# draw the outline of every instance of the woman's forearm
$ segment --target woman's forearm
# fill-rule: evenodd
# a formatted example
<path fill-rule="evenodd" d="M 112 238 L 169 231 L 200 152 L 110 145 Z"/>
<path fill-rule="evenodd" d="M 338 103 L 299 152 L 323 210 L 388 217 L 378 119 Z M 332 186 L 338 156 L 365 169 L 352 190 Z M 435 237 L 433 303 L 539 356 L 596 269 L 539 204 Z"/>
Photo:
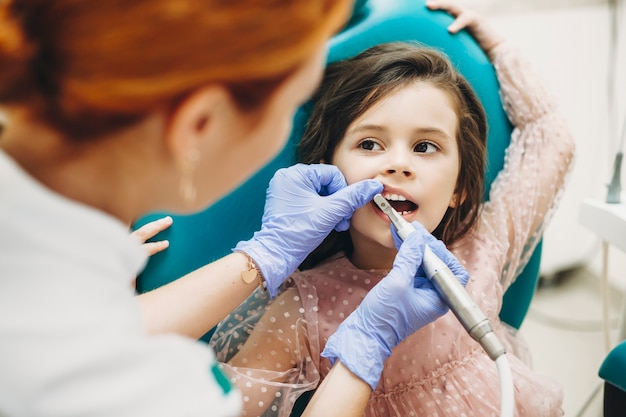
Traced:
<path fill-rule="evenodd" d="M 243 301 L 257 286 L 258 280 L 248 284 L 244 282 L 241 276 L 242 272 L 249 269 L 247 257 L 241 253 L 232 253 L 161 287 L 138 296 L 147 328 L 150 333 L 176 333 L 195 338 L 199 338 L 211 329 L 222 319 Z"/>
<path fill-rule="evenodd" d="M 358 377 L 342 364 L 338 361 L 317 389 L 302 416 L 305 417 L 362 417 L 371 393 L 370 385 Z"/>

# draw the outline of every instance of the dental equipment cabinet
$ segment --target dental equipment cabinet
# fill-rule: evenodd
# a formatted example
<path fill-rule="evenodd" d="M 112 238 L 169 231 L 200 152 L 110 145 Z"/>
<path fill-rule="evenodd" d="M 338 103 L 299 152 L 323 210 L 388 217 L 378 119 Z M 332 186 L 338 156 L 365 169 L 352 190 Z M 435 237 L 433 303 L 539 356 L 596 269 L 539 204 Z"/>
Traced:
<path fill-rule="evenodd" d="M 626 253 L 626 204 L 622 203 L 608 203 L 593 199 L 587 199 L 582 202 L 579 216 L 581 224 L 596 234 L 602 240 L 602 286 L 608 286 L 608 258 L 609 244 L 617 248 Z M 626 339 L 626 301 L 622 306 L 621 319 L 618 336 L 618 342 Z M 609 340 L 605 340 L 606 348 L 609 349 L 613 346 Z M 605 295 L 608 288 L 603 288 L 603 292 Z M 607 303 L 605 302 L 605 312 Z"/>
<path fill-rule="evenodd" d="M 613 246 L 626 253 L 626 206 L 625 202 L 611 203 L 605 202 L 594 199 L 586 199 L 582 202 L 579 214 L 580 223 L 598 236 L 602 243 L 602 254 L 601 281 L 603 304 L 604 342 L 607 355 L 598 372 L 599 376 L 604 380 L 605 388 L 610 384 L 609 388 L 617 387 L 612 391 L 611 396 L 623 389 L 625 368 L 616 365 L 616 361 L 624 360 L 620 352 L 624 350 L 623 344 L 626 339 L 626 297 L 623 296 L 616 341 L 612 342 L 609 330 L 609 313 L 608 309 L 609 299 L 608 264 L 609 246 Z M 587 402 L 588 404 L 600 390 L 602 383 L 591 394 Z M 605 415 L 611 415 L 606 413 L 608 401 L 605 393 Z M 620 401 L 624 401 L 625 393 L 619 394 Z"/>

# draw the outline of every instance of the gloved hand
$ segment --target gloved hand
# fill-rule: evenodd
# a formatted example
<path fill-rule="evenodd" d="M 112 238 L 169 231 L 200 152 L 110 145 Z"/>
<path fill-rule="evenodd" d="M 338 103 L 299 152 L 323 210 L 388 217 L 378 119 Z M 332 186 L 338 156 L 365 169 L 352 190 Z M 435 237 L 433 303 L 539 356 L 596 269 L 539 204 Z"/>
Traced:
<path fill-rule="evenodd" d="M 391 354 L 394 347 L 411 334 L 440 317 L 448 311 L 448 307 L 440 296 L 430 280 L 419 274 L 426 243 L 437 255 L 447 259 L 447 263 L 463 285 L 467 283 L 469 276 L 443 244 L 435 238 L 418 223 L 413 223 L 417 230 L 411 233 L 400 247 L 392 268 L 388 275 L 372 288 L 357 309 L 350 314 L 329 339 L 322 354 L 333 363 L 338 359 L 355 374 L 375 389 L 382 373 L 384 362 Z M 443 251 L 447 252 L 450 256 L 443 256 Z"/>
<path fill-rule="evenodd" d="M 459 280 L 464 287 L 469 280 L 469 276 L 465 269 L 460 264 L 454 255 L 450 252 L 442 241 L 435 238 L 432 234 L 428 233 L 421 223 L 415 221 L 411 223 L 417 231 L 423 234 L 426 241 L 433 252 L 438 258 L 442 260 L 451 271 Z M 395 227 L 391 226 L 391 231 L 395 246 L 399 249 L 402 244 L 402 240 L 397 233 Z M 426 274 L 420 266 L 415 280 L 422 279 L 427 280 Z"/>
<path fill-rule="evenodd" d="M 238 243 L 233 250 L 244 252 L 254 260 L 265 279 L 270 296 L 274 297 L 283 282 L 325 238 L 332 230 L 343 231 L 348 229 L 351 216 L 355 210 L 371 200 L 374 195 L 382 191 L 382 184 L 374 180 L 366 180 L 347 186 L 345 179 L 337 167 L 331 165 L 319 164 L 310 165 L 298 164 L 291 167 L 278 170 L 270 182 L 267 193 L 261 230 L 255 233 L 252 239 Z"/>

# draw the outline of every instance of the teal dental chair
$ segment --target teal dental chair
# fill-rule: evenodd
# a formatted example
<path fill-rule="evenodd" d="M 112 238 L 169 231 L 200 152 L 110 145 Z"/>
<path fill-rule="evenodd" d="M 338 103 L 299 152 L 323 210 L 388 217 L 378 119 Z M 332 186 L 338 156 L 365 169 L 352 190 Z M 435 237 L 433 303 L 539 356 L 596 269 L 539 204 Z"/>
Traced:
<path fill-rule="evenodd" d="M 612 349 L 603 361 L 599 370 L 599 375 L 604 381 L 604 400 L 603 405 L 604 417 L 613 417 L 624 416 L 626 413 L 626 339 Z"/>
<path fill-rule="evenodd" d="M 352 56 L 373 45 L 393 41 L 418 41 L 444 51 L 472 85 L 485 107 L 489 125 L 487 186 L 503 167 L 505 150 L 508 145 L 512 128 L 502 107 L 495 72 L 489 61 L 475 41 L 465 31 L 452 36 L 446 30 L 452 19 L 447 13 L 429 11 L 421 0 L 356 0 L 352 18 L 345 28 L 330 41 L 328 62 L 332 62 Z M 295 163 L 295 148 L 301 136 L 307 119 L 306 106 L 302 106 L 294 117 L 293 128 L 289 141 L 279 155 L 240 187 L 213 205 L 196 214 L 183 216 L 175 215 L 172 227 L 158 235 L 155 239 L 167 239 L 171 242 L 168 249 L 151 257 L 145 269 L 137 279 L 137 291 L 141 293 L 154 289 L 229 253 L 238 241 L 248 239 L 260 228 L 264 205 L 266 188 L 275 170 Z M 538 283 L 541 243 L 524 270 L 505 294 L 501 315 L 502 320 L 517 329 L 521 326 Z M 134 227 L 139 226 L 169 213 L 152 213 L 139 220 Z M 212 332 L 208 332 L 201 340 L 208 341 Z"/>

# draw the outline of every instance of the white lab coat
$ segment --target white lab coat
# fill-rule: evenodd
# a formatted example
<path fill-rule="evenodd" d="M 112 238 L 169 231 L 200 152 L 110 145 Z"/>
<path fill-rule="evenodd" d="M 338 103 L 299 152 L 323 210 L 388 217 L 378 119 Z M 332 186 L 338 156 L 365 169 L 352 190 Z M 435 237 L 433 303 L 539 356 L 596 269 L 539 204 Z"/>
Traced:
<path fill-rule="evenodd" d="M 122 416 L 237 416 L 241 406 L 239 392 L 216 380 L 214 354 L 204 343 L 173 335 L 149 336 L 145 331 L 131 282 L 146 262 L 146 255 L 137 243 L 130 239 L 128 229 L 115 218 L 55 193 L 35 181 L 0 150 L 0 416 L 61 416 L 65 417 Z"/>

